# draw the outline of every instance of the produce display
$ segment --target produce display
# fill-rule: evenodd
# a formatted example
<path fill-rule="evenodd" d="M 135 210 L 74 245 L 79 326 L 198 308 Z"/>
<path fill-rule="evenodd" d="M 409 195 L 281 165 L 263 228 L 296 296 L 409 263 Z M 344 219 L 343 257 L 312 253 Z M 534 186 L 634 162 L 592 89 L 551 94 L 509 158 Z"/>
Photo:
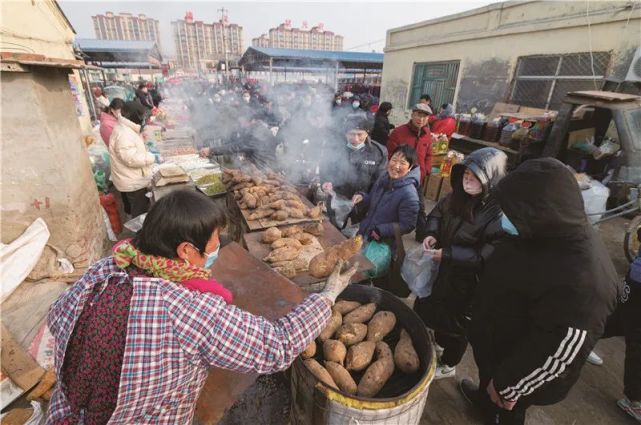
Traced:
<path fill-rule="evenodd" d="M 271 250 L 267 256 L 263 258 L 263 261 L 268 262 L 276 271 L 289 278 L 293 278 L 297 274 L 308 269 L 311 258 L 323 250 L 315 235 L 304 232 L 305 226 L 295 225 L 282 230 L 275 227 L 267 228 L 261 235 L 261 242 L 265 244 L 269 244 Z"/>
<path fill-rule="evenodd" d="M 232 169 L 225 170 L 223 176 L 223 182 L 229 190 L 233 192 L 241 210 L 251 211 L 248 220 L 254 220 L 267 219 L 277 221 L 285 221 L 289 219 L 319 219 L 322 215 L 321 206 L 309 208 L 303 203 L 295 187 L 286 182 L 280 175 L 272 171 L 262 171 L 254 166 L 250 166 L 246 170 Z"/>
<path fill-rule="evenodd" d="M 319 336 L 301 355 L 304 360 L 304 364 L 317 379 L 330 387 L 346 394 L 364 397 L 387 397 L 391 394 L 383 394 L 386 385 L 393 385 L 391 381 L 415 378 L 420 368 L 420 360 L 407 330 L 397 325 L 396 315 L 392 311 L 379 310 L 375 303 L 361 304 L 354 301 L 338 300 L 332 310 L 332 315 L 326 327 Z"/>
<path fill-rule="evenodd" d="M 195 181 L 196 186 L 204 193 L 209 196 L 220 194 L 226 192 L 226 188 L 222 181 L 221 173 L 211 173 L 198 178 Z"/>

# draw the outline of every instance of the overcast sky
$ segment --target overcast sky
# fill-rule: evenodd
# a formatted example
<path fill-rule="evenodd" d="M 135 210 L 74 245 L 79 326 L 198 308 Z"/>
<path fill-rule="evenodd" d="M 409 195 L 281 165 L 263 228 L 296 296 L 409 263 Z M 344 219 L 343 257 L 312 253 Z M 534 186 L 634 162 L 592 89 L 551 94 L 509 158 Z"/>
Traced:
<path fill-rule="evenodd" d="M 81 1 L 59 0 L 60 5 L 77 32 L 78 37 L 95 38 L 91 16 L 109 11 L 116 13 L 125 12 L 136 14 L 142 13 L 159 21 L 163 53 L 171 56 L 175 52 L 170 21 L 183 18 L 186 11 L 193 11 L 194 19 L 206 22 L 212 22 L 219 19 L 218 9 L 222 7 L 227 8 L 230 22 L 243 26 L 244 48 L 251 46 L 251 39 L 258 36 L 288 19 L 297 27 L 301 27 L 303 21 L 307 21 L 310 27 L 321 22 L 325 24 L 325 29 L 344 36 L 344 49 L 355 51 L 373 51 L 382 52 L 385 42 L 386 30 L 393 28 L 464 11 L 484 6 L 497 0 L 438 1 L 426 0 L 415 2 L 389 1 L 385 2 L 360 1 L 340 2 L 329 1 L 321 2 L 260 2 L 238 1 L 217 2 L 205 1 Z"/>

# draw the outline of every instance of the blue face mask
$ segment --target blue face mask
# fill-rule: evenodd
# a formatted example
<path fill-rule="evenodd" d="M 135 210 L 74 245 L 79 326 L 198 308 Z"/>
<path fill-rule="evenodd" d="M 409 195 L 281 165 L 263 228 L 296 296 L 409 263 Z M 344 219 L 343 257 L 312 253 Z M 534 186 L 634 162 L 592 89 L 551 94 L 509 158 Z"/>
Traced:
<path fill-rule="evenodd" d="M 361 143 L 361 144 L 355 146 L 348 142 L 347 145 L 348 148 L 354 151 L 357 151 L 365 147 L 365 143 Z"/>
<path fill-rule="evenodd" d="M 505 232 L 509 234 L 514 236 L 518 236 L 519 234 L 518 230 L 505 214 L 503 214 L 501 218 L 501 226 Z"/>
<path fill-rule="evenodd" d="M 220 248 L 220 244 L 216 250 L 208 254 L 207 257 L 206 261 L 204 265 L 204 268 L 208 269 L 213 266 L 219 255 Z"/>

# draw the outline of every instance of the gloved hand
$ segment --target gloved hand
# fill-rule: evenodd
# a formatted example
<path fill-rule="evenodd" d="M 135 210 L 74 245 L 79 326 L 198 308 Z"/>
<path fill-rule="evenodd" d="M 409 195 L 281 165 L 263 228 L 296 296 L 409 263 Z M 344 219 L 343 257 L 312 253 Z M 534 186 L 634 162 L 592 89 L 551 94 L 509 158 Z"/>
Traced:
<path fill-rule="evenodd" d="M 342 274 L 340 272 L 344 264 L 344 260 L 339 260 L 331 275 L 327 279 L 325 287 L 320 293 L 320 295 L 331 301 L 332 305 L 336 299 L 350 283 L 350 279 L 356 272 L 358 267 L 358 263 L 355 263 L 349 270 Z"/>

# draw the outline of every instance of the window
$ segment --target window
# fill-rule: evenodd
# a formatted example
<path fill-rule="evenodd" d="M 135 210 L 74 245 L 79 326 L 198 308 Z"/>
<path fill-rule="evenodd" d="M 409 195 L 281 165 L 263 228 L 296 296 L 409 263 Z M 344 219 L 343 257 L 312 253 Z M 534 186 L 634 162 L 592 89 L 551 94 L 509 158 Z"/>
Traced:
<path fill-rule="evenodd" d="M 441 105 L 445 103 L 453 103 L 457 82 L 459 65 L 460 61 L 453 61 L 449 62 L 415 63 L 408 105 L 411 108 L 414 104 L 418 103 L 419 99 L 422 94 L 428 94 L 432 99 L 432 105 Z"/>
<path fill-rule="evenodd" d="M 597 90 L 601 88 L 603 82 L 609 66 L 610 52 L 594 52 L 592 53 L 579 53 L 560 55 L 541 55 L 520 57 L 518 61 L 509 102 L 526 106 L 547 109 L 558 110 L 567 92 L 582 90 Z"/>

